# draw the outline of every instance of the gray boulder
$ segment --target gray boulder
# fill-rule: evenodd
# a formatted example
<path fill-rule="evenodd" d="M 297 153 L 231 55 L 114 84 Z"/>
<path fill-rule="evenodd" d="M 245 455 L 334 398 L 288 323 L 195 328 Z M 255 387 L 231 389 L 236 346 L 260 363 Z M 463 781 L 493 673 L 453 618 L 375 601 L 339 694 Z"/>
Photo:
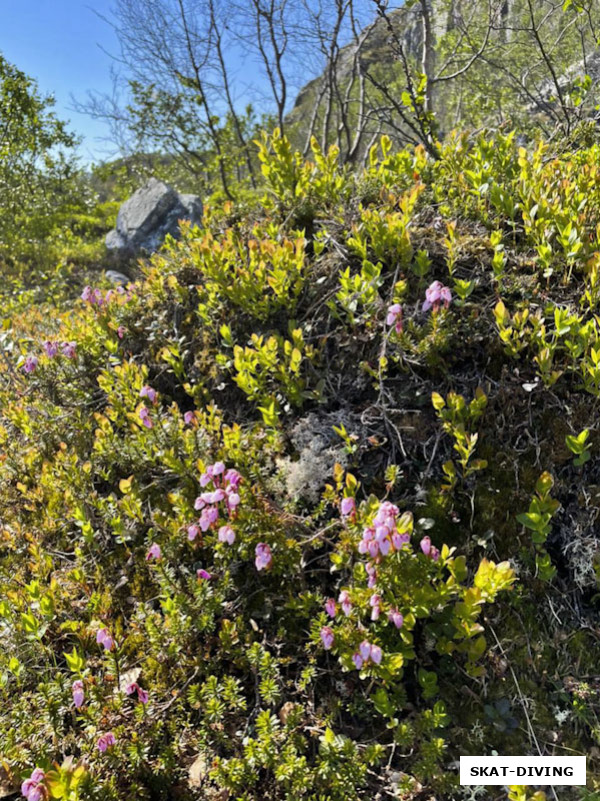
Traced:
<path fill-rule="evenodd" d="M 140 251 L 153 252 L 159 248 L 168 234 L 177 237 L 179 230 L 179 220 L 189 220 L 196 225 L 201 223 L 203 208 L 199 196 L 186 194 L 181 196 L 172 188 L 156 178 L 152 178 L 121 205 L 118 214 L 116 228 L 108 233 L 105 240 L 107 248 L 133 254 Z"/>
<path fill-rule="evenodd" d="M 114 270 L 107 270 L 105 273 L 107 279 L 116 285 L 121 286 L 125 286 L 131 282 L 131 280 L 128 276 L 121 272 Z"/>

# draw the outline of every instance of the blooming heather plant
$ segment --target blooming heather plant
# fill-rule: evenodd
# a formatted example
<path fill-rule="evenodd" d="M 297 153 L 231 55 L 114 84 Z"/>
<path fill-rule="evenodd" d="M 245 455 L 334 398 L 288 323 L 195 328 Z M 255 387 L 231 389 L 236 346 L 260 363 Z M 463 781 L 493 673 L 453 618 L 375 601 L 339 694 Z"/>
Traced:
<path fill-rule="evenodd" d="M 32 773 L 31 776 L 24 781 L 21 786 L 21 794 L 29 801 L 43 801 L 49 797 L 47 786 L 45 784 L 45 774 L 43 770 L 37 767 Z"/>
<path fill-rule="evenodd" d="M 393 303 L 388 309 L 386 320 L 386 324 L 389 326 L 393 326 L 397 334 L 401 333 L 403 329 L 403 310 L 401 304 L 397 303 Z"/>
<path fill-rule="evenodd" d="M 428 288 L 425 294 L 426 298 L 422 306 L 423 311 L 433 310 L 435 313 L 442 305 L 446 308 L 449 306 L 452 300 L 452 295 L 450 289 L 442 284 L 440 281 L 434 281 Z"/>
<path fill-rule="evenodd" d="M 473 588 L 466 584 L 465 557 L 454 556 L 454 548 L 434 546 L 428 534 L 415 544 L 413 516 L 387 500 L 377 504 L 372 500 L 360 507 L 354 520 L 343 514 L 342 521 L 356 539 L 356 562 L 350 583 L 340 591 L 338 602 L 342 615 L 338 615 L 335 600 L 326 600 L 325 610 L 332 623 L 327 625 L 323 615 L 319 634 L 323 647 L 337 656 L 342 670 L 356 669 L 364 676 L 376 676 L 387 682 L 401 681 L 406 663 L 415 658 L 413 632 L 425 618 L 429 636 L 435 640 L 442 653 L 464 654 L 466 670 L 476 676 L 481 672 L 476 663 L 481 650 L 479 617 L 483 601 L 493 602 L 498 592 L 511 586 L 515 576 L 507 563 L 498 565 L 482 561 Z M 357 485 L 353 478 L 349 486 Z"/>
<path fill-rule="evenodd" d="M 85 698 L 84 685 L 82 680 L 77 680 L 73 682 L 72 689 L 72 693 L 74 706 L 78 709 L 83 705 Z"/>
<path fill-rule="evenodd" d="M 114 746 L 116 742 L 115 735 L 111 732 L 107 732 L 99 737 L 97 743 L 97 747 L 99 752 L 104 753 Z"/>

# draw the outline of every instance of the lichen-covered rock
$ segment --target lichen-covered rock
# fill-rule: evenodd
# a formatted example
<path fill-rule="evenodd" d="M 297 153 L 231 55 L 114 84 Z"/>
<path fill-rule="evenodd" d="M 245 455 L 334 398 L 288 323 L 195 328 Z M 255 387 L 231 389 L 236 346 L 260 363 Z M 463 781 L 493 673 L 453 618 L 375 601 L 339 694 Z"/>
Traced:
<path fill-rule="evenodd" d="M 278 460 L 278 466 L 281 471 L 288 497 L 312 503 L 316 503 L 325 485 L 330 480 L 336 462 L 346 467 L 348 463 L 348 456 L 344 449 L 344 444 L 340 437 L 334 430 L 334 426 L 345 425 L 353 435 L 357 432 L 363 435 L 363 428 L 357 416 L 347 412 L 323 413 L 319 414 L 312 412 L 299 419 L 290 432 L 290 440 L 296 452 L 295 458 L 283 457 Z"/>
<path fill-rule="evenodd" d="M 152 178 L 123 203 L 119 210 L 116 228 L 107 234 L 105 242 L 108 249 L 131 253 L 145 251 L 150 253 L 156 251 L 164 241 L 167 235 L 178 236 L 179 221 L 185 219 L 199 225 L 202 218 L 202 202 L 198 196 L 189 194 L 181 195 L 161 181 Z"/>

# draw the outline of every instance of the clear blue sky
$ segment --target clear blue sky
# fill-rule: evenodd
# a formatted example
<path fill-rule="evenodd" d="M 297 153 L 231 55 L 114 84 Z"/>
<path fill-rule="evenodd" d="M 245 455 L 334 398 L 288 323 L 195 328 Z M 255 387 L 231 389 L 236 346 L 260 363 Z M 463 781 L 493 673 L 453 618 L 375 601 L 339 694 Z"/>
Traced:
<path fill-rule="evenodd" d="M 71 121 L 71 129 L 85 138 L 79 153 L 86 162 L 109 158 L 114 152 L 110 145 L 99 140 L 108 134 L 103 122 L 93 120 L 72 110 L 71 95 L 83 100 L 88 89 L 111 91 L 110 73 L 111 59 L 102 49 L 115 53 L 118 45 L 110 26 L 98 18 L 94 10 L 108 14 L 110 10 L 110 0 L 0 0 L 0 50 L 7 59 L 37 80 L 42 92 L 55 94 L 57 115 Z"/>
<path fill-rule="evenodd" d="M 70 129 L 83 138 L 79 153 L 85 163 L 114 158 L 117 154 L 115 146 L 106 141 L 110 131 L 104 122 L 95 120 L 73 109 L 72 96 L 83 102 L 89 90 L 110 93 L 112 89 L 111 66 L 115 65 L 109 54 L 118 55 L 119 48 L 117 39 L 109 23 L 98 15 L 111 16 L 112 0 L 0 0 L 0 51 L 7 59 L 36 80 L 43 94 L 53 94 L 56 101 L 55 109 L 59 118 L 71 121 Z M 256 93 L 264 83 L 251 59 L 246 58 L 242 50 L 227 53 L 238 67 L 234 74 L 238 81 L 236 97 L 240 104 L 256 100 Z M 290 85 L 290 101 L 303 83 L 313 77 L 310 68 L 317 65 L 305 65 L 298 72 L 298 85 Z"/>

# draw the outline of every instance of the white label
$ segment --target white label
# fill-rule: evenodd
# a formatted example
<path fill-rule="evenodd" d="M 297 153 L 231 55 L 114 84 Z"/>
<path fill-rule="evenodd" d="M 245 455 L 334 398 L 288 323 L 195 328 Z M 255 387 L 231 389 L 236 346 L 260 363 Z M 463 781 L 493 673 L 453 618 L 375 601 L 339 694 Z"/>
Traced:
<path fill-rule="evenodd" d="M 460 756 L 460 785 L 586 785 L 586 756 L 565 756 L 561 757 L 539 756 Z"/>

